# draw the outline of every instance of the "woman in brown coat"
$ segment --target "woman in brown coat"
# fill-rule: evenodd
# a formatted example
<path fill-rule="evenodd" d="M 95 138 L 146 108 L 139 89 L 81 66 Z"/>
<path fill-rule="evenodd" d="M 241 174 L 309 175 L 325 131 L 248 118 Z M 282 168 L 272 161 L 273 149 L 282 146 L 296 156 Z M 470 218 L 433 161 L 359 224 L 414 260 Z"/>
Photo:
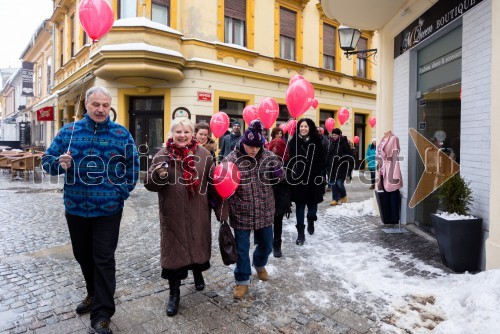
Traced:
<path fill-rule="evenodd" d="M 168 316 L 173 316 L 177 313 L 180 296 L 180 288 L 181 280 L 186 278 L 189 270 L 193 271 L 196 290 L 204 290 L 204 283 L 202 272 L 210 267 L 211 247 L 211 231 L 210 212 L 207 195 L 208 180 L 213 161 L 211 154 L 193 138 L 194 129 L 190 120 L 182 118 L 172 121 L 171 131 L 172 137 L 168 139 L 166 146 L 156 154 L 146 176 L 145 187 L 151 191 L 158 192 L 161 240 L 161 257 L 162 277 L 169 280 L 170 294 L 166 312 Z"/>

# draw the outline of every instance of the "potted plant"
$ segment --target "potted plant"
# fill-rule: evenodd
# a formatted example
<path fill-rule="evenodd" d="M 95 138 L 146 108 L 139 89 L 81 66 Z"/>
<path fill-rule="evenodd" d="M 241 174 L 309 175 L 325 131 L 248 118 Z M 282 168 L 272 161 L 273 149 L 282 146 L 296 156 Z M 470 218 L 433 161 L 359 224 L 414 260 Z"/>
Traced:
<path fill-rule="evenodd" d="M 456 272 L 475 272 L 480 271 L 480 264 L 483 240 L 482 219 L 468 215 L 469 211 L 469 207 L 472 201 L 472 192 L 468 183 L 457 173 L 442 185 L 438 190 L 435 196 L 439 199 L 442 212 L 431 216 L 440 253 L 443 264 Z"/>

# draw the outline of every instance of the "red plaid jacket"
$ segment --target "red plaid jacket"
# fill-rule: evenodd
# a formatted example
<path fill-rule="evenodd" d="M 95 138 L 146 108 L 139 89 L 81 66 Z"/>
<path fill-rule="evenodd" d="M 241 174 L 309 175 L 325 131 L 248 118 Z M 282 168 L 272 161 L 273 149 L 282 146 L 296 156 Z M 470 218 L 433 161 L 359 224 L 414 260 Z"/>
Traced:
<path fill-rule="evenodd" d="M 229 210 L 229 224 L 234 228 L 244 230 L 256 230 L 273 225 L 275 209 L 275 203 L 272 185 L 280 182 L 285 178 L 285 174 L 281 159 L 263 147 L 255 159 L 241 153 L 238 146 L 224 160 L 232 162 L 239 168 L 241 175 L 240 183 L 235 193 L 228 198 Z"/>

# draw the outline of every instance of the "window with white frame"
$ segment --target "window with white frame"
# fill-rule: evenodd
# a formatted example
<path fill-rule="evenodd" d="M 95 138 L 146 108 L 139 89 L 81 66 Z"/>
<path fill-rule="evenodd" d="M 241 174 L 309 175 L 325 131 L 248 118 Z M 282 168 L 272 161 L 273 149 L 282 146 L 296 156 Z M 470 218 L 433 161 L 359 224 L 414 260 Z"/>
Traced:
<path fill-rule="evenodd" d="M 224 35 L 224 42 L 239 45 L 245 47 L 246 45 L 246 0 L 224 0 L 224 22 L 225 26 Z"/>
<path fill-rule="evenodd" d="M 74 34 L 75 27 L 75 23 L 74 16 L 73 14 L 70 18 L 70 57 L 74 57 L 75 53 L 75 32 Z"/>
<path fill-rule="evenodd" d="M 40 63 L 39 63 L 37 67 L 37 97 L 41 97 L 42 95 L 42 67 Z"/>
<path fill-rule="evenodd" d="M 170 21 L 169 14 L 170 4 L 170 0 L 152 0 L 152 14 L 151 12 L 152 21 L 155 22 L 163 24 L 168 26 L 170 24 L 169 19 Z"/>
<path fill-rule="evenodd" d="M 331 70 L 336 70 L 335 65 L 335 55 L 336 43 L 335 45 L 336 28 L 333 26 L 327 24 L 323 24 L 323 68 Z"/>
<path fill-rule="evenodd" d="M 136 17 L 137 15 L 137 0 L 119 0 L 118 5 L 119 9 L 118 11 L 119 15 L 119 19 Z"/>
<path fill-rule="evenodd" d="M 52 58 L 50 55 L 47 59 L 47 93 L 50 93 L 51 85 L 52 84 L 51 79 L 52 75 L 51 74 Z"/>
<path fill-rule="evenodd" d="M 367 58 L 365 53 L 359 53 L 361 54 L 357 54 L 356 69 L 356 75 L 357 77 L 366 78 L 367 76 Z M 361 37 L 358 42 L 356 50 L 367 50 L 367 46 L 368 42 L 366 38 Z"/>
<path fill-rule="evenodd" d="M 296 17 L 297 13 L 293 11 L 284 8 L 280 8 L 280 58 L 291 60 L 296 60 Z"/>

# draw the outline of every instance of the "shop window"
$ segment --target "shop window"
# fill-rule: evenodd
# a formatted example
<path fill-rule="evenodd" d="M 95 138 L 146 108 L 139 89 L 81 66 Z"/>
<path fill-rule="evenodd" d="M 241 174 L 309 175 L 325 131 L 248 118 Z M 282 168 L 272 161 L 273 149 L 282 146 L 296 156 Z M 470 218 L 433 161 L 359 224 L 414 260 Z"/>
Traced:
<path fill-rule="evenodd" d="M 336 28 L 333 26 L 327 24 L 323 24 L 323 68 L 331 70 L 336 70 L 335 65 L 335 55 L 336 43 L 335 45 Z"/>
<path fill-rule="evenodd" d="M 356 66 L 356 75 L 357 77 L 366 78 L 367 76 L 367 55 L 368 54 L 364 53 L 363 54 L 359 54 L 357 55 Z M 361 37 L 358 42 L 357 46 L 357 50 L 367 50 L 368 48 L 367 46 L 368 42 L 366 38 Z"/>
<path fill-rule="evenodd" d="M 231 128 L 231 124 L 235 121 L 239 121 L 241 125 L 243 130 L 244 125 L 244 121 L 242 115 L 243 110 L 245 107 L 245 102 L 243 101 L 237 101 L 224 99 L 220 99 L 219 102 L 219 110 L 224 112 L 229 116 L 230 122 L 230 126 Z"/>
<path fill-rule="evenodd" d="M 157 22 L 168 26 L 170 18 L 169 17 L 170 4 L 170 0 L 152 0 L 152 11 L 151 15 L 152 19 L 153 22 Z"/>
<path fill-rule="evenodd" d="M 291 117 L 291 116 L 286 105 L 282 104 L 280 104 L 279 107 L 279 112 L 276 123 L 278 127 L 279 124 L 288 122 L 288 121 Z"/>
<path fill-rule="evenodd" d="M 137 16 L 137 1 L 135 0 L 119 0 L 118 5 L 118 7 L 119 19 L 135 17 Z"/>
<path fill-rule="evenodd" d="M 224 42 L 238 45 L 246 47 L 246 0 L 225 0 L 224 3 L 224 23 L 225 25 Z"/>
<path fill-rule="evenodd" d="M 319 126 L 323 127 L 325 131 L 325 134 L 328 133 L 328 132 L 325 126 L 325 121 L 329 118 L 335 118 L 335 112 L 334 110 L 330 110 L 320 109 L 320 115 Z"/>
<path fill-rule="evenodd" d="M 296 61 L 296 17 L 297 13 L 293 11 L 284 8 L 280 8 L 280 58 Z"/>

